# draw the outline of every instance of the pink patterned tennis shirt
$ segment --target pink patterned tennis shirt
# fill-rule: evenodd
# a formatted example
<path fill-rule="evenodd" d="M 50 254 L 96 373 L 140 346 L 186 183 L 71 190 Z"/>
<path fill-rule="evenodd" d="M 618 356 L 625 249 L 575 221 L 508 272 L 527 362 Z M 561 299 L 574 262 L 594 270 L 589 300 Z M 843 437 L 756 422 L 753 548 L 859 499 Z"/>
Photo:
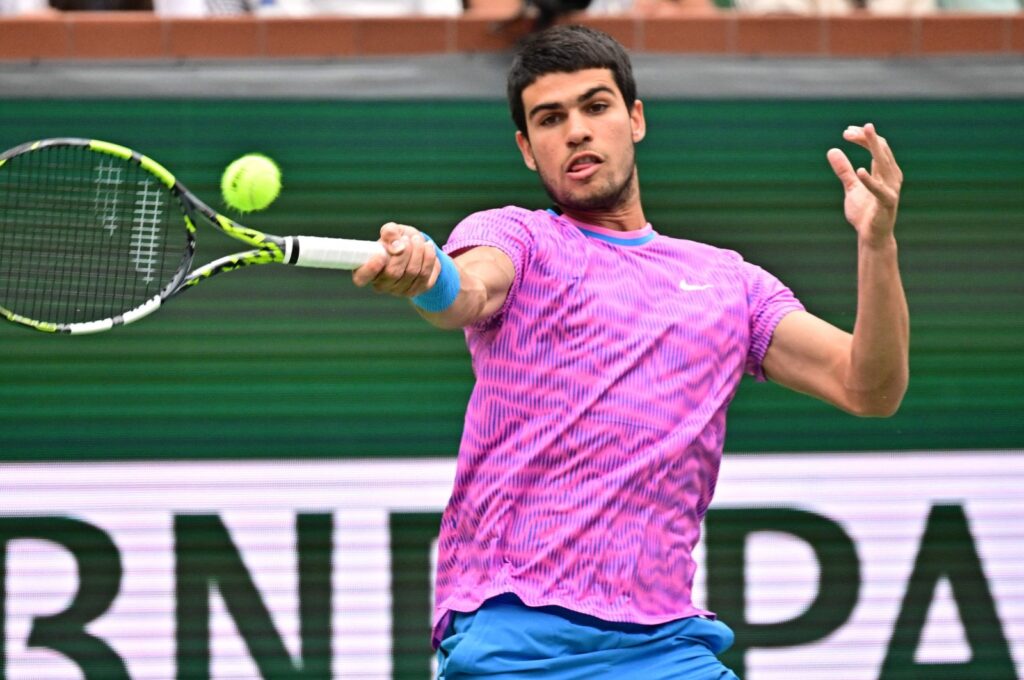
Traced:
<path fill-rule="evenodd" d="M 745 371 L 763 381 L 761 363 L 776 325 L 784 315 L 804 307 L 779 280 L 730 251 L 658 234 L 648 225 L 639 231 L 621 232 L 583 224 L 555 213 L 508 207 L 472 214 L 457 226 L 444 248 L 450 254 L 475 246 L 494 246 L 509 256 L 516 274 L 504 306 L 489 319 L 465 330 L 476 380 L 468 406 L 453 492 L 441 522 L 434 622 L 435 645 L 439 642 L 451 611 L 471 612 L 492 596 L 512 592 L 529 606 L 555 605 L 609 621 L 654 624 L 705 613 L 690 601 L 695 567 L 692 552 L 715 487 L 723 446 L 727 408 Z"/>

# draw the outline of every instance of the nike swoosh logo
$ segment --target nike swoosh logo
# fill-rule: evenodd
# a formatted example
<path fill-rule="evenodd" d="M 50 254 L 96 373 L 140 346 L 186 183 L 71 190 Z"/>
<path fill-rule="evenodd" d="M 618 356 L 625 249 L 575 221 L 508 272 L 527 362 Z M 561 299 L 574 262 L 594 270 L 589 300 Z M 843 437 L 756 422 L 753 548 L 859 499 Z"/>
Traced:
<path fill-rule="evenodd" d="M 714 286 L 711 284 L 691 284 L 685 280 L 681 280 L 679 284 L 679 288 L 684 291 L 700 291 L 708 289 Z"/>

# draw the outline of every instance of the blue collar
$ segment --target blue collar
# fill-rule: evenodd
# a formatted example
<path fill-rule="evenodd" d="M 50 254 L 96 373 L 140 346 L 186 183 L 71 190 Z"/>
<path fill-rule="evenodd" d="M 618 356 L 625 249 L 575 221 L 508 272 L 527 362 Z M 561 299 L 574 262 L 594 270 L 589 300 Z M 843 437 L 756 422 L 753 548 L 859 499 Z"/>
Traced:
<path fill-rule="evenodd" d="M 604 242 L 620 246 L 625 246 L 629 247 L 647 244 L 655 238 L 657 234 L 652 229 L 646 234 L 640 237 L 626 238 L 614 236 L 604 232 L 608 230 L 596 231 L 592 230 L 569 218 L 565 218 L 571 223 L 584 235 Z M 564 216 L 552 208 L 548 208 L 547 212 L 556 217 L 562 217 Z"/>

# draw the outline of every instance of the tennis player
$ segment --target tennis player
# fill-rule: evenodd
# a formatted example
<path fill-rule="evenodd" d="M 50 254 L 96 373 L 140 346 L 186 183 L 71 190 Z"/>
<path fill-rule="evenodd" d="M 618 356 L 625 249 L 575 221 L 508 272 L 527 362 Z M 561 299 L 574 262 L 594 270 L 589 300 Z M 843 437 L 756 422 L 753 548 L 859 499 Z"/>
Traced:
<path fill-rule="evenodd" d="M 810 314 L 780 280 L 731 251 L 662 235 L 644 218 L 633 147 L 645 137 L 645 119 L 626 53 L 610 36 L 584 27 L 562 26 L 532 35 L 520 46 L 508 78 L 508 97 L 524 163 L 537 173 L 555 207 L 544 211 L 511 206 L 470 215 L 455 228 L 443 251 L 412 227 L 388 223 L 380 232 L 389 256 L 375 258 L 353 273 L 355 284 L 411 299 L 424 318 L 440 328 L 464 328 L 477 380 L 468 406 L 453 492 L 440 528 L 434 635 L 440 678 L 534 678 L 546 680 L 616 678 L 708 680 L 737 677 L 715 656 L 732 644 L 732 630 L 690 600 L 700 523 L 713 496 L 723 445 L 726 411 L 744 372 L 819 398 L 858 416 L 889 416 L 897 410 L 908 382 L 908 311 L 898 269 L 894 227 L 902 175 L 885 140 L 869 124 L 847 128 L 842 137 L 871 151 L 871 170 L 857 169 L 835 148 L 826 157 L 845 189 L 845 216 L 858 233 L 858 311 L 852 335 Z"/>

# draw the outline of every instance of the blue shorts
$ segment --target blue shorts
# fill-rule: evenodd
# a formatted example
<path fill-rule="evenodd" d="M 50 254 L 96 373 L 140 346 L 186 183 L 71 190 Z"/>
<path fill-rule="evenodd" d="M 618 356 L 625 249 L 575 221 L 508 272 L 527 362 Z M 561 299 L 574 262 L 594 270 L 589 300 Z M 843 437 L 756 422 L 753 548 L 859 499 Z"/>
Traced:
<path fill-rule="evenodd" d="M 504 595 L 487 601 L 475 613 L 455 613 L 438 651 L 438 680 L 459 680 L 482 677 L 492 680 L 587 680 L 640 678 L 646 680 L 738 680 L 737 676 L 720 662 L 716 655 L 728 649 L 734 638 L 732 630 L 722 622 L 701 617 L 691 617 L 657 625 L 612 623 L 557 607 L 526 608 L 514 595 Z"/>

